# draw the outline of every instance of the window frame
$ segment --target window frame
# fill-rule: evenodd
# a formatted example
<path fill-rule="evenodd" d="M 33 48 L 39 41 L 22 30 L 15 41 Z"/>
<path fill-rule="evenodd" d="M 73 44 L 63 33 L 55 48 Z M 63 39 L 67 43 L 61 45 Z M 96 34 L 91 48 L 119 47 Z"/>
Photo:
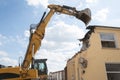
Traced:
<path fill-rule="evenodd" d="M 115 71 L 117 70 L 109 71 L 107 69 L 107 64 L 114 65 L 115 64 L 119 64 L 120 66 L 120 63 L 112 62 L 109 62 L 105 63 L 105 68 L 107 76 L 107 80 L 108 80 L 108 74 L 120 74 L 120 70 L 118 71 L 119 70 Z"/>
<path fill-rule="evenodd" d="M 118 48 L 117 44 L 116 43 L 116 37 L 114 33 L 109 33 L 101 32 L 99 33 L 101 44 L 102 49 L 103 48 Z M 101 35 L 109 35 L 113 37 L 113 40 L 107 39 L 102 39 Z M 101 43 L 103 42 L 109 42 L 110 43 L 111 42 L 115 44 L 112 46 L 108 45 L 110 46 L 105 46 Z M 107 43 L 107 44 L 108 44 L 109 43 Z"/>

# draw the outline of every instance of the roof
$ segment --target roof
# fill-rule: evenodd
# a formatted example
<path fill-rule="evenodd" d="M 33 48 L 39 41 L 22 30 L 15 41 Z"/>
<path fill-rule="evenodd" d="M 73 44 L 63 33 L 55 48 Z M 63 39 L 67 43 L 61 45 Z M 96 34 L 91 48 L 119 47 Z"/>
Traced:
<path fill-rule="evenodd" d="M 111 28 L 120 29 L 120 27 L 107 26 L 97 25 L 89 25 L 89 27 L 88 25 L 86 29 L 91 29 L 96 27 L 107 28 Z"/>

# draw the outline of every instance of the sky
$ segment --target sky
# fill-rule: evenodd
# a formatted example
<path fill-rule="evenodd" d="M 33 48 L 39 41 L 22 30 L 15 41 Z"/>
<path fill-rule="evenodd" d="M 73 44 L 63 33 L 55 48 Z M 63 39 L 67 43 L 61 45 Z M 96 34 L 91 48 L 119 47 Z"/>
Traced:
<path fill-rule="evenodd" d="M 19 62 L 19 57 L 23 57 L 23 60 L 27 49 L 27 48 L 29 41 L 29 33 L 30 25 L 39 23 L 40 20 L 44 11 L 50 12 L 49 11 L 48 7 L 46 6 L 50 4 L 65 5 L 73 7 L 76 7 L 77 10 L 82 10 L 88 7 L 91 11 L 92 16 L 92 19 L 88 25 L 102 25 L 106 26 L 119 27 L 120 25 L 120 18 L 119 13 L 120 15 L 120 11 L 118 8 L 120 7 L 119 2 L 120 4 L 119 0 L 116 3 L 115 0 L 0 0 L 0 64 L 2 64 L 8 66 L 17 66 Z M 57 14 L 55 13 L 52 17 L 47 26 L 45 36 L 42 42 L 42 44 L 40 48 L 37 52 L 35 56 L 35 58 L 47 58 L 48 70 L 49 72 L 60 71 L 58 70 L 63 70 L 66 64 L 68 59 L 70 59 L 73 55 L 79 51 L 81 47 L 82 46 L 78 45 L 82 43 L 77 40 L 83 38 L 86 32 L 87 32 L 85 24 L 81 21 L 72 16 L 70 16 L 63 14 Z"/>

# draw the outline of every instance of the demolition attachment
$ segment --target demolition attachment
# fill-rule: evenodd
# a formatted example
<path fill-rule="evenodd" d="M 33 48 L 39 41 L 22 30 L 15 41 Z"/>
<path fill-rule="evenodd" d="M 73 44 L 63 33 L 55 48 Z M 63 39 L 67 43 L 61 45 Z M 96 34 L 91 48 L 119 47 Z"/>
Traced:
<path fill-rule="evenodd" d="M 77 18 L 83 21 L 86 25 L 90 22 L 91 18 L 91 12 L 89 8 L 86 8 L 86 9 L 79 11 L 76 13 L 76 18 Z"/>
<path fill-rule="evenodd" d="M 57 12 L 69 15 L 74 16 L 79 19 L 85 23 L 85 25 L 88 25 L 89 21 L 90 23 L 91 17 L 91 12 L 89 8 L 83 9 L 85 10 L 81 10 L 79 11 L 75 9 L 77 8 L 73 7 L 72 7 L 64 5 L 63 6 L 51 4 L 52 5 L 48 5 L 48 9 L 49 8 L 53 10 L 55 10 L 55 12 Z"/>

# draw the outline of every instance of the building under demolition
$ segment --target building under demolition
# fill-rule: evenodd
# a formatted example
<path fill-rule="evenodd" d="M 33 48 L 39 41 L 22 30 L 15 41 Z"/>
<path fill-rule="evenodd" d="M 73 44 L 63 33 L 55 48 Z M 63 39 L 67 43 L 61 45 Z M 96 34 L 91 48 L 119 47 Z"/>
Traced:
<path fill-rule="evenodd" d="M 69 80 L 120 80 L 120 28 L 116 27 L 104 26 L 100 26 L 94 25 L 92 26 L 88 26 L 87 29 L 89 30 L 86 34 L 83 39 L 79 39 L 81 42 L 82 40 L 82 47 L 79 52 L 75 54 L 72 58 L 67 61 L 65 72 L 66 74 L 65 76 L 67 77 L 64 79 Z"/>

